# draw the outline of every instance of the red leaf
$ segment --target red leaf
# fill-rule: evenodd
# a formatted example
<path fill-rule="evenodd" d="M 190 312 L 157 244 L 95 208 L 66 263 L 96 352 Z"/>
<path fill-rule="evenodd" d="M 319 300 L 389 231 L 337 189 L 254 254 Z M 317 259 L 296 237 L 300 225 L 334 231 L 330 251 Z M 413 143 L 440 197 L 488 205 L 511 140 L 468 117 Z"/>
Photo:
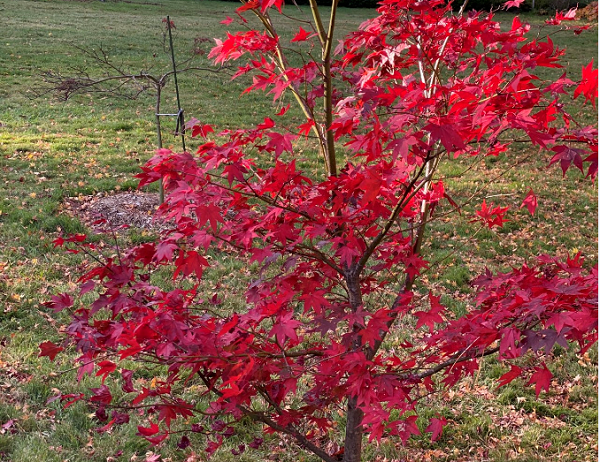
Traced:
<path fill-rule="evenodd" d="M 446 120 L 442 120 L 438 123 L 431 123 L 424 128 L 429 131 L 433 140 L 439 140 L 448 152 L 464 149 L 465 147 L 465 143 L 458 131 L 456 130 L 455 125 Z"/>
<path fill-rule="evenodd" d="M 59 352 L 64 350 L 64 348 L 57 345 L 49 341 L 47 341 L 40 344 L 39 347 L 41 351 L 38 355 L 38 357 L 48 356 L 51 361 L 53 361 Z"/>
<path fill-rule="evenodd" d="M 315 35 L 306 31 L 301 27 L 300 26 L 299 32 L 295 35 L 293 39 L 291 39 L 291 42 L 298 42 L 305 41 L 313 35 Z"/>
<path fill-rule="evenodd" d="M 122 388 L 123 392 L 128 393 L 134 392 L 136 391 L 133 386 L 133 371 L 131 370 L 123 369 L 121 372 L 122 379 L 123 383 L 122 384 Z"/>
<path fill-rule="evenodd" d="M 560 166 L 564 177 L 571 164 L 575 165 L 583 174 L 583 162 L 582 155 L 586 153 L 583 149 L 575 148 L 565 145 L 560 145 L 552 148 L 552 151 L 557 152 L 550 161 L 550 165 L 560 161 Z"/>
<path fill-rule="evenodd" d="M 430 292 L 429 296 L 430 302 L 430 311 L 418 311 L 413 314 L 418 318 L 416 326 L 416 330 L 417 329 L 426 324 L 432 332 L 433 331 L 435 323 L 442 323 L 444 318 L 439 314 L 445 310 L 444 306 L 439 303 L 440 297 L 435 297 Z"/>
<path fill-rule="evenodd" d="M 207 134 L 214 132 L 214 130 L 210 125 L 206 124 L 202 125 L 196 125 L 192 126 L 192 137 L 195 137 L 200 136 L 205 138 L 209 135 Z"/>
<path fill-rule="evenodd" d="M 238 14 L 248 10 L 254 9 L 258 7 L 259 5 L 259 1 L 257 0 L 251 0 L 246 2 L 241 6 L 236 9 L 236 11 Z"/>
<path fill-rule="evenodd" d="M 431 432 L 432 434 L 431 441 L 434 442 L 440 437 L 444 427 L 447 423 L 447 420 L 442 417 L 437 418 L 431 418 L 429 426 L 424 430 L 427 432 Z"/>
<path fill-rule="evenodd" d="M 590 101 L 595 108 L 595 103 L 598 96 L 598 69 L 593 69 L 593 59 L 588 65 L 582 68 L 582 79 L 580 83 L 576 88 L 574 94 L 574 98 L 578 98 L 579 95 L 583 95 L 585 99 L 585 102 Z"/>
<path fill-rule="evenodd" d="M 103 384 L 105 380 L 108 375 L 116 370 L 116 364 L 108 360 L 104 360 L 97 364 L 101 368 L 97 371 L 96 376 L 102 376 L 102 382 Z"/>
<path fill-rule="evenodd" d="M 276 159 L 285 151 L 291 153 L 293 152 L 292 141 L 297 137 L 291 133 L 283 134 L 272 132 L 271 133 L 267 133 L 267 135 L 270 139 L 265 148 L 270 151 L 275 151 Z"/>
<path fill-rule="evenodd" d="M 73 300 L 69 294 L 65 293 L 50 297 L 52 298 L 50 302 L 46 302 L 41 304 L 54 310 L 54 312 L 59 312 L 66 308 L 70 308 L 73 304 Z"/>
<path fill-rule="evenodd" d="M 503 6 L 504 9 L 508 9 L 513 7 L 518 9 L 525 0 L 511 0 L 506 2 L 505 2 Z"/>
<path fill-rule="evenodd" d="M 275 124 L 273 120 L 268 117 L 265 117 L 264 122 L 256 126 L 258 130 L 263 130 L 271 128 L 275 126 Z"/>
<path fill-rule="evenodd" d="M 275 115 L 279 116 L 282 116 L 289 110 L 290 106 L 290 104 L 289 104 L 285 106 Z"/>
<path fill-rule="evenodd" d="M 543 389 L 549 391 L 551 380 L 553 376 L 545 364 L 542 364 L 542 367 L 536 367 L 535 370 L 536 372 L 532 375 L 528 385 L 535 384 L 536 397 L 538 397 L 540 393 Z"/>
<path fill-rule="evenodd" d="M 511 365 L 511 367 L 510 371 L 502 375 L 498 380 L 499 384 L 498 387 L 504 386 L 508 384 L 518 377 L 522 374 L 522 370 L 519 366 Z"/>
<path fill-rule="evenodd" d="M 139 434 L 145 437 L 150 436 L 157 434 L 160 430 L 160 429 L 157 423 L 151 423 L 150 427 L 146 427 L 138 426 L 138 434 Z"/>
<path fill-rule="evenodd" d="M 301 135 L 305 135 L 307 138 L 310 133 L 310 130 L 315 126 L 315 122 L 311 119 L 306 122 L 305 123 L 298 126 L 300 136 Z"/>
<path fill-rule="evenodd" d="M 84 399 L 85 395 L 82 393 L 75 393 L 73 394 L 61 395 L 60 398 L 61 402 L 65 402 L 66 401 L 67 402 L 63 405 L 65 409 L 69 407 L 75 403 L 83 399 Z"/>
<path fill-rule="evenodd" d="M 484 198 L 480 210 L 476 211 L 477 218 L 470 221 L 472 222 L 477 221 L 481 221 L 491 229 L 493 226 L 497 226 L 502 227 L 504 222 L 509 221 L 504 219 L 504 215 L 507 211 L 509 207 L 502 208 L 498 207 L 492 208 L 493 204 L 487 205 Z"/>
<path fill-rule="evenodd" d="M 287 337 L 297 342 L 298 338 L 295 329 L 302 323 L 293 319 L 294 313 L 292 312 L 287 312 L 277 318 L 277 320 L 269 333 L 269 336 L 275 336 L 279 345 L 283 346 Z"/>
<path fill-rule="evenodd" d="M 171 242 L 167 241 L 163 241 L 158 244 L 154 256 L 154 260 L 158 262 L 165 260 L 170 261 L 172 258 L 174 252 L 177 248 L 177 245 Z"/>
<path fill-rule="evenodd" d="M 530 190 L 523 202 L 520 208 L 527 207 L 528 211 L 533 216 L 538 206 L 538 199 L 536 195 L 534 193 L 532 189 L 530 189 Z"/>
<path fill-rule="evenodd" d="M 114 418 L 113 418 L 105 425 L 101 427 L 95 429 L 96 432 L 101 433 L 107 432 L 107 431 L 111 429 L 113 425 L 116 421 L 118 419 Z"/>
<path fill-rule="evenodd" d="M 90 398 L 90 401 L 97 402 L 107 405 L 111 403 L 112 399 L 112 396 L 109 389 L 106 385 L 102 385 L 98 388 L 92 388 L 91 390 L 93 394 Z"/>
<path fill-rule="evenodd" d="M 195 273 L 199 280 L 202 278 L 204 268 L 209 266 L 208 261 L 196 251 L 189 251 L 185 253 L 181 252 L 176 261 L 176 269 L 173 275 L 174 280 L 181 273 L 185 277 Z"/>
<path fill-rule="evenodd" d="M 284 0 L 260 0 L 262 4 L 261 9 L 263 13 L 269 8 L 273 6 L 277 8 L 280 13 L 282 12 L 282 8 L 284 4 Z"/>

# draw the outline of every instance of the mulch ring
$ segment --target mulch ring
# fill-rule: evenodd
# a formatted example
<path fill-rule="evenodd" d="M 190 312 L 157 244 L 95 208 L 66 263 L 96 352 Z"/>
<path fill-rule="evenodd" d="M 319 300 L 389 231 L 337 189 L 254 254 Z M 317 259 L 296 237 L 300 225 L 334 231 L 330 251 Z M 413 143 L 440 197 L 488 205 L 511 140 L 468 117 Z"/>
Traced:
<path fill-rule="evenodd" d="M 158 194 L 134 191 L 111 194 L 100 193 L 92 196 L 83 196 L 67 198 L 63 203 L 63 211 L 79 220 L 87 227 L 99 233 L 114 232 L 122 232 L 129 227 L 155 232 L 159 232 L 169 227 L 163 222 L 153 219 L 154 213 L 158 207 Z"/>
<path fill-rule="evenodd" d="M 594 1 L 586 6 L 577 10 L 576 15 L 577 20 L 598 21 L 598 2 Z"/>

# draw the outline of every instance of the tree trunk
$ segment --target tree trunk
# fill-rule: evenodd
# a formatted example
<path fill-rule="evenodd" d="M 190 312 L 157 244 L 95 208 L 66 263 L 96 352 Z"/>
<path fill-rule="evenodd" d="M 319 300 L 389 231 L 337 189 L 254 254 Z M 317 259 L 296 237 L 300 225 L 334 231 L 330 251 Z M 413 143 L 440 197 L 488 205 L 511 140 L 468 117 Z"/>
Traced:
<path fill-rule="evenodd" d="M 363 411 L 357 407 L 357 398 L 352 398 L 348 400 L 347 413 L 347 418 L 345 439 L 344 446 L 344 462 L 360 462 L 361 460 L 363 431 L 361 423 L 364 415 Z"/>
<path fill-rule="evenodd" d="M 155 120 L 155 124 L 157 136 L 157 149 L 163 149 L 162 141 L 161 124 L 159 113 L 160 115 L 161 95 L 161 87 L 159 82 L 156 86 L 157 95 L 156 93 Z M 159 182 L 159 203 L 161 206 L 164 202 L 164 183 L 162 178 Z"/>
<path fill-rule="evenodd" d="M 363 412 L 357 405 L 358 397 L 352 397 L 348 399 L 347 410 L 347 418 L 344 448 L 344 462 L 361 462 L 362 444 L 363 428 L 361 424 L 364 416 Z M 346 278 L 349 296 L 349 301 L 353 311 L 356 312 L 362 305 L 362 295 L 360 287 L 360 276 L 352 269 L 346 273 Z M 357 350 L 361 348 L 361 343 L 360 339 L 354 339 L 353 349 Z M 351 328 L 356 332 L 360 327 L 355 325 Z"/>

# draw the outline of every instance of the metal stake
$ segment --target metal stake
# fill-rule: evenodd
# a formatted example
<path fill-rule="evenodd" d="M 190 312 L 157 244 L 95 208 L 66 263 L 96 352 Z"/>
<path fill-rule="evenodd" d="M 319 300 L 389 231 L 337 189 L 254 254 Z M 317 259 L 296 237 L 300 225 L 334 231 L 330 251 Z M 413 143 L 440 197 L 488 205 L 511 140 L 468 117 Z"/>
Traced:
<path fill-rule="evenodd" d="M 184 134 L 185 130 L 185 125 L 183 111 L 181 107 L 179 91 L 178 85 L 176 65 L 174 51 L 173 41 L 172 37 L 170 17 L 167 15 L 167 22 L 169 37 L 171 56 L 172 60 L 173 72 L 175 86 L 178 111 L 177 116 L 177 122 L 176 131 L 181 130 L 181 134 L 182 146 L 184 153 L 186 150 Z"/>

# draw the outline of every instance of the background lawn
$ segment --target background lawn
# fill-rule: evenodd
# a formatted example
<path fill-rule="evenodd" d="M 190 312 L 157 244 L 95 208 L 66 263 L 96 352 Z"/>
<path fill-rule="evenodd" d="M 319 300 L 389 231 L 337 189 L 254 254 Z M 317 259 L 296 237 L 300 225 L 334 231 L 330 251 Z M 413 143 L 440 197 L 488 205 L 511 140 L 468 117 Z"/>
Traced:
<path fill-rule="evenodd" d="M 56 392 L 79 392 L 100 382 L 88 377 L 78 384 L 68 355 L 59 356 L 55 363 L 37 357 L 39 343 L 45 340 L 57 341 L 68 316 L 55 314 L 39 304 L 57 292 L 75 288 L 82 257 L 54 251 L 51 241 L 61 232 L 87 232 L 83 223 L 66 213 L 65 200 L 82 201 L 88 196 L 111 194 L 136 188 L 135 173 L 155 150 L 154 94 L 147 91 L 134 100 L 87 92 L 64 101 L 44 87 L 44 74 L 60 72 L 66 75 L 82 68 L 99 77 L 105 71 L 80 50 L 105 50 L 113 63 L 135 73 L 144 70 L 157 76 L 171 69 L 162 20 L 168 14 L 176 25 L 174 37 L 178 63 L 193 56 L 197 67 L 210 67 L 206 57 L 215 37 L 223 36 L 227 29 L 220 21 L 233 14 L 236 3 L 202 0 L 168 0 L 136 1 L 0 0 L 3 29 L 0 57 L 0 329 L 0 461 L 74 461 L 143 460 L 147 451 L 155 451 L 168 460 L 203 460 L 200 446 L 195 459 L 191 448 L 179 450 L 173 441 L 154 449 L 136 435 L 136 423 L 115 428 L 110 434 L 93 430 L 102 425 L 82 402 L 64 410 L 58 403 L 45 404 Z M 448 215 L 428 236 L 430 269 L 421 288 L 445 295 L 441 300 L 459 314 L 469 306 L 470 280 L 485 267 L 504 270 L 531 260 L 541 253 L 564 256 L 581 251 L 590 266 L 597 261 L 597 187 L 573 170 L 563 179 L 559 167 L 546 168 L 549 158 L 522 144 L 510 162 L 504 157 L 488 159 L 460 175 L 470 165 L 468 159 L 447 167 L 444 174 L 452 178 L 448 190 L 456 202 L 466 202 L 476 190 L 474 204 L 484 199 L 511 206 L 508 222 L 501 231 L 479 231 L 469 222 L 468 213 Z M 422 424 L 437 411 L 450 421 L 441 440 L 432 445 L 426 437 L 413 439 L 405 449 L 388 439 L 365 455 L 365 460 L 516 461 L 592 461 L 597 455 L 597 349 L 579 360 L 570 349 L 553 351 L 552 370 L 555 376 L 553 391 L 536 399 L 532 389 L 516 382 L 497 391 L 494 380 L 506 371 L 494 362 L 487 362 L 479 374 L 448 393 L 423 403 Z M 257 93 L 241 96 L 245 81 L 230 81 L 229 70 L 180 74 L 179 83 L 185 114 L 220 128 L 248 126 L 273 113 L 272 96 Z M 578 80 L 582 67 L 597 55 L 597 25 L 577 37 L 567 31 L 551 36 L 555 44 L 566 48 L 567 75 Z M 285 440 L 270 438 L 262 449 L 234 458 L 229 451 L 241 442 L 236 436 L 215 456 L 215 460 L 312 460 Z M 340 9 L 338 30 L 341 35 L 367 19 L 375 11 Z M 534 218 L 519 207 L 531 184 L 540 198 L 540 206 Z M 227 277 L 241 272 L 234 255 L 222 256 L 215 277 Z M 163 112 L 176 112 L 175 88 L 170 81 L 164 89 Z M 164 119 L 164 145 L 178 149 L 181 141 L 172 135 L 176 121 Z M 581 107 L 581 98 L 572 108 L 592 123 L 598 119 L 592 106 Z M 126 241 L 153 239 L 153 235 L 135 229 L 120 238 Z M 296 125 L 303 122 L 298 112 L 291 110 L 286 122 Z M 529 14 L 533 35 L 544 18 Z M 298 27 L 287 22 L 282 33 L 290 35 Z M 502 22 L 509 27 L 512 17 L 500 14 Z M 310 169 L 319 167 L 316 158 L 305 166 Z M 111 246 L 111 236 L 96 237 Z M 148 383 L 156 373 L 148 370 Z M 544 29 L 544 35 L 557 29 Z"/>

